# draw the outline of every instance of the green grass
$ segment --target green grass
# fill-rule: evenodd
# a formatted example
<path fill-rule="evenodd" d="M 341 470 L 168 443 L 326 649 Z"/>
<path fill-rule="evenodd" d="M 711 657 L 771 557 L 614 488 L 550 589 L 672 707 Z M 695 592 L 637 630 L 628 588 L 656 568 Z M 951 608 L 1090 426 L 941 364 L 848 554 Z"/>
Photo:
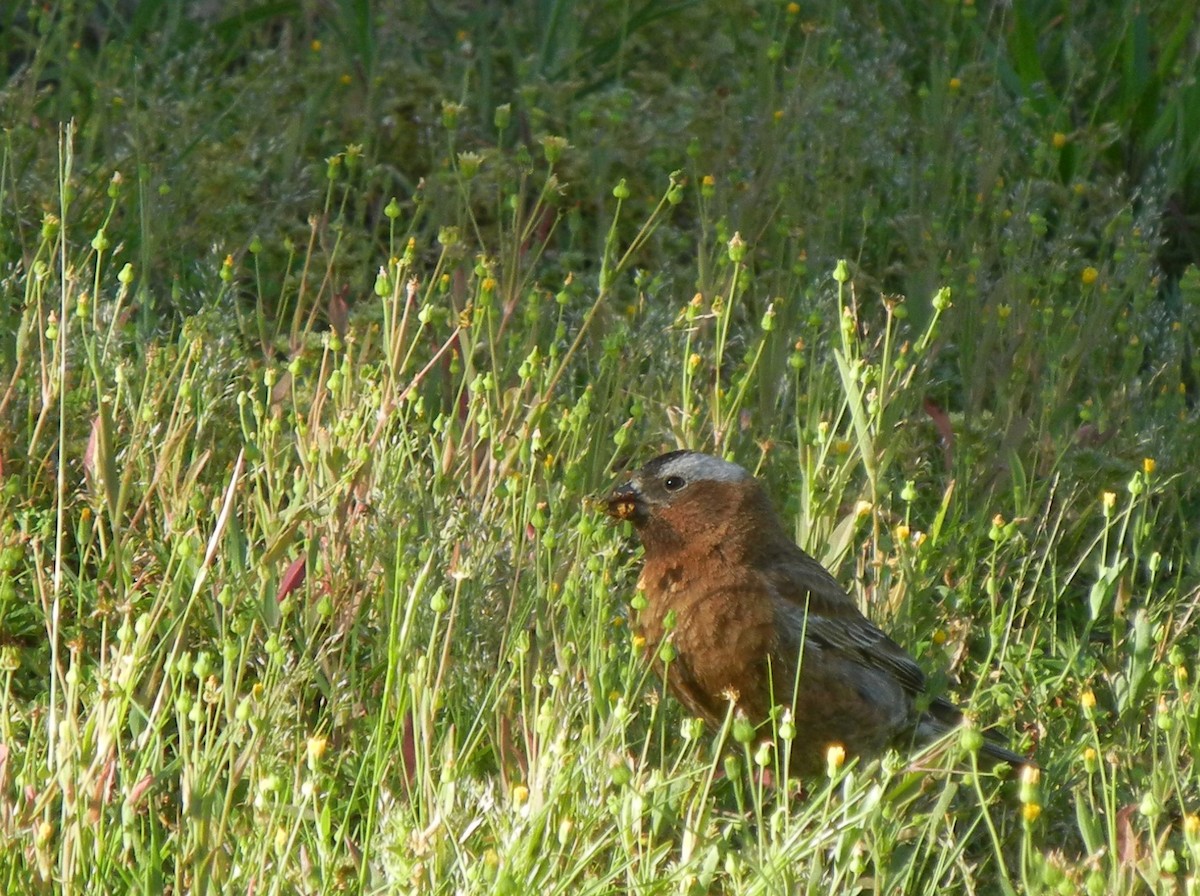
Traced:
<path fill-rule="evenodd" d="M 1 14 L 0 190 L 0 886 L 5 892 L 734 893 L 1195 893 L 1200 875 L 1200 745 L 1195 363 L 1200 282 L 1185 223 L 1197 215 L 1196 39 L 1166 3 L 1061 16 L 1056 5 L 858 4 L 519 3 L 502 22 L 474 6 L 242 1 L 210 18 L 163 3 L 42 4 Z M 914 769 L 904 756 L 833 770 L 828 780 L 767 786 L 757 768 L 775 765 L 734 723 L 704 731 L 661 691 L 629 632 L 638 560 L 631 533 L 609 524 L 593 502 L 629 466 L 680 445 L 721 452 L 762 475 L 797 536 L 956 700 L 1042 764 L 1037 782 L 977 773 L 957 742 Z"/>

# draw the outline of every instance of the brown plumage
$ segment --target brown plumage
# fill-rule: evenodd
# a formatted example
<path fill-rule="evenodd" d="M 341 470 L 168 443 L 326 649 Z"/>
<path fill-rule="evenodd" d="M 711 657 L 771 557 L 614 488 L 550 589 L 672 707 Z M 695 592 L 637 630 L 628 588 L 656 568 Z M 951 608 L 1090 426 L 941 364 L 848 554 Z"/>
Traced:
<path fill-rule="evenodd" d="M 774 705 L 791 706 L 797 735 L 791 747 L 791 770 L 798 775 L 815 775 L 825 768 L 828 747 L 840 744 L 849 756 L 871 757 L 888 747 L 931 741 L 961 722 L 961 712 L 945 698 L 926 698 L 924 673 L 907 652 L 866 618 L 834 578 L 787 535 L 761 484 L 739 466 L 709 455 L 678 450 L 653 459 L 610 495 L 606 506 L 610 515 L 633 522 L 646 552 L 640 583 L 648 604 L 635 621 L 653 658 L 665 636 L 671 639 L 677 653 L 666 671 L 670 691 L 694 714 L 717 726 L 725 719 L 731 694 L 750 722 L 763 723 Z M 992 742 L 985 742 L 981 754 L 991 760 L 1023 765 L 1026 759 Z M 668 632 L 668 614 L 675 624 Z"/>

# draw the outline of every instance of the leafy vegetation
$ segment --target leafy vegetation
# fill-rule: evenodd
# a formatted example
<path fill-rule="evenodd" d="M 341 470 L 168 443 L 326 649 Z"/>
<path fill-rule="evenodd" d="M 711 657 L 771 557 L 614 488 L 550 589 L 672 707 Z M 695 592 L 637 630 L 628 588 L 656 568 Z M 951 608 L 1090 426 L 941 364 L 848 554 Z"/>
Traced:
<path fill-rule="evenodd" d="M 0 716 L 0 881 L 6 892 L 561 892 L 1196 893 L 1200 864 L 1196 486 L 1196 339 L 1200 321 L 1196 3 L 1065 4 L 688 2 L 375 5 L 363 2 L 114 3 L 15 4 L 0 15 L 0 119 Z M 680 444 L 726 454 L 763 475 L 798 536 L 954 697 L 1042 766 L 1022 779 L 974 770 L 974 729 L 936 755 L 830 768 L 828 781 L 770 783 L 776 758 L 733 724 L 706 732 L 661 693 L 630 629 L 638 561 L 628 533 L 606 523 L 594 502 L 626 467 Z"/>

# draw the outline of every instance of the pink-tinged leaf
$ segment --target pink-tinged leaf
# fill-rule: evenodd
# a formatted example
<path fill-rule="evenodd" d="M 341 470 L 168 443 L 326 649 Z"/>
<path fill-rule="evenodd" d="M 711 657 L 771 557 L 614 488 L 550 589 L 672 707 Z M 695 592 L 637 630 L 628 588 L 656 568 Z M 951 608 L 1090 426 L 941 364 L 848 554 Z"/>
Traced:
<path fill-rule="evenodd" d="M 950 418 L 944 409 L 930 398 L 926 397 L 923 403 L 924 410 L 933 423 L 939 434 L 945 468 L 950 471 L 953 466 L 954 434 Z"/>
<path fill-rule="evenodd" d="M 306 577 L 306 561 L 304 556 L 299 556 L 291 563 L 281 581 L 276 596 L 277 603 L 282 601 L 293 592 L 302 586 Z"/>
<path fill-rule="evenodd" d="M 1109 441 L 1117 432 L 1117 428 L 1113 427 L 1103 431 L 1093 424 L 1085 423 L 1078 428 L 1074 435 L 1074 441 L 1079 445 L 1091 448 L 1099 448 Z"/>
<path fill-rule="evenodd" d="M 98 807 L 109 804 L 112 799 L 112 795 L 115 788 L 116 766 L 115 756 L 110 756 L 106 762 L 102 773 L 96 780 L 92 796 L 93 806 L 90 812 L 98 812 Z M 100 820 L 97 815 L 96 821 Z"/>
<path fill-rule="evenodd" d="M 339 338 L 345 338 L 349 314 L 349 306 L 347 300 L 350 290 L 350 286 L 345 286 L 338 292 L 331 295 L 327 311 L 328 320 L 332 329 Z"/>
<path fill-rule="evenodd" d="M 154 782 L 154 775 L 148 773 L 133 786 L 126 798 L 126 803 L 130 806 L 136 808 L 140 803 L 143 797 Z"/>
<path fill-rule="evenodd" d="M 519 773 L 515 776 L 519 780 L 527 779 L 529 767 L 528 743 L 514 734 L 514 726 L 511 719 L 506 715 L 500 718 L 499 743 L 499 749 L 502 770 L 507 778 L 509 770 L 515 768 Z"/>
<path fill-rule="evenodd" d="M 87 443 L 83 456 L 83 465 L 86 475 L 94 482 L 98 479 L 97 456 L 99 448 L 101 419 L 98 415 L 93 418 Z"/>
<path fill-rule="evenodd" d="M 1137 866 L 1140 853 L 1140 845 L 1132 821 L 1132 817 L 1137 810 L 1137 805 L 1129 804 L 1117 811 L 1117 837 L 1118 857 L 1121 865 L 1132 868 Z"/>
<path fill-rule="evenodd" d="M 400 762 L 404 781 L 410 793 L 415 783 L 417 772 L 417 756 L 415 736 L 415 727 L 412 714 L 410 711 L 405 717 L 405 721 L 400 753 Z"/>

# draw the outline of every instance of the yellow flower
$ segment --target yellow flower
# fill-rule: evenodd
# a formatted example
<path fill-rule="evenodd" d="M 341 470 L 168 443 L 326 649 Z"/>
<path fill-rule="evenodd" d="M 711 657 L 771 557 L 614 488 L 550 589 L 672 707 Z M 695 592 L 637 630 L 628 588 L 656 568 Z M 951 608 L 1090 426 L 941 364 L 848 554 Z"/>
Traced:
<path fill-rule="evenodd" d="M 830 777 L 835 776 L 838 771 L 844 765 L 846 757 L 845 747 L 840 744 L 835 743 L 828 746 L 826 755 L 827 763 L 827 772 Z"/>
<path fill-rule="evenodd" d="M 1085 688 L 1080 696 L 1080 704 L 1084 711 L 1089 713 L 1096 708 L 1096 698 L 1094 692 L 1089 688 Z"/>
<path fill-rule="evenodd" d="M 1116 500 L 1116 492 L 1106 491 L 1102 495 L 1102 506 L 1106 515 L 1114 509 Z"/>
<path fill-rule="evenodd" d="M 962 82 L 960 78 L 956 77 L 952 77 L 949 81 L 949 86 L 950 90 L 955 91 L 960 90 L 962 86 Z"/>
<path fill-rule="evenodd" d="M 306 740 L 306 750 L 307 762 L 310 768 L 315 767 L 326 751 L 328 740 L 326 736 L 312 736 Z"/>
<path fill-rule="evenodd" d="M 313 39 L 310 44 L 310 49 L 314 52 L 320 52 L 322 49 L 322 42 L 318 39 Z"/>
<path fill-rule="evenodd" d="M 1095 283 L 1099 276 L 1098 270 L 1093 266 L 1088 266 L 1083 269 L 1080 276 L 1081 281 L 1084 286 L 1089 286 Z"/>
<path fill-rule="evenodd" d="M 1143 459 L 1143 470 L 1146 476 L 1152 475 L 1156 469 L 1156 461 L 1152 458 L 1147 457 Z"/>
<path fill-rule="evenodd" d="M 529 795 L 529 788 L 523 785 L 515 785 L 512 790 L 512 800 L 515 805 L 520 806 L 527 802 Z"/>
<path fill-rule="evenodd" d="M 1061 149 L 1065 147 L 1069 141 L 1068 135 L 1057 131 L 1052 138 L 1052 142 L 1055 149 Z"/>
<path fill-rule="evenodd" d="M 707 187 L 711 187 L 715 186 L 715 178 L 712 174 L 708 174 L 703 177 L 702 182 L 702 186 Z"/>
<path fill-rule="evenodd" d="M 907 541 L 911 533 L 910 527 L 904 524 L 900 524 L 895 529 L 895 538 L 899 541 Z"/>
<path fill-rule="evenodd" d="M 800 7 L 798 3 L 794 2 L 790 2 L 787 6 L 787 13 L 790 15 L 797 15 L 800 11 Z"/>
<path fill-rule="evenodd" d="M 1041 812 L 1041 807 L 1039 795 L 1040 770 L 1036 767 L 1027 765 L 1022 768 L 1019 796 L 1025 821 L 1030 824 L 1037 819 Z"/>

